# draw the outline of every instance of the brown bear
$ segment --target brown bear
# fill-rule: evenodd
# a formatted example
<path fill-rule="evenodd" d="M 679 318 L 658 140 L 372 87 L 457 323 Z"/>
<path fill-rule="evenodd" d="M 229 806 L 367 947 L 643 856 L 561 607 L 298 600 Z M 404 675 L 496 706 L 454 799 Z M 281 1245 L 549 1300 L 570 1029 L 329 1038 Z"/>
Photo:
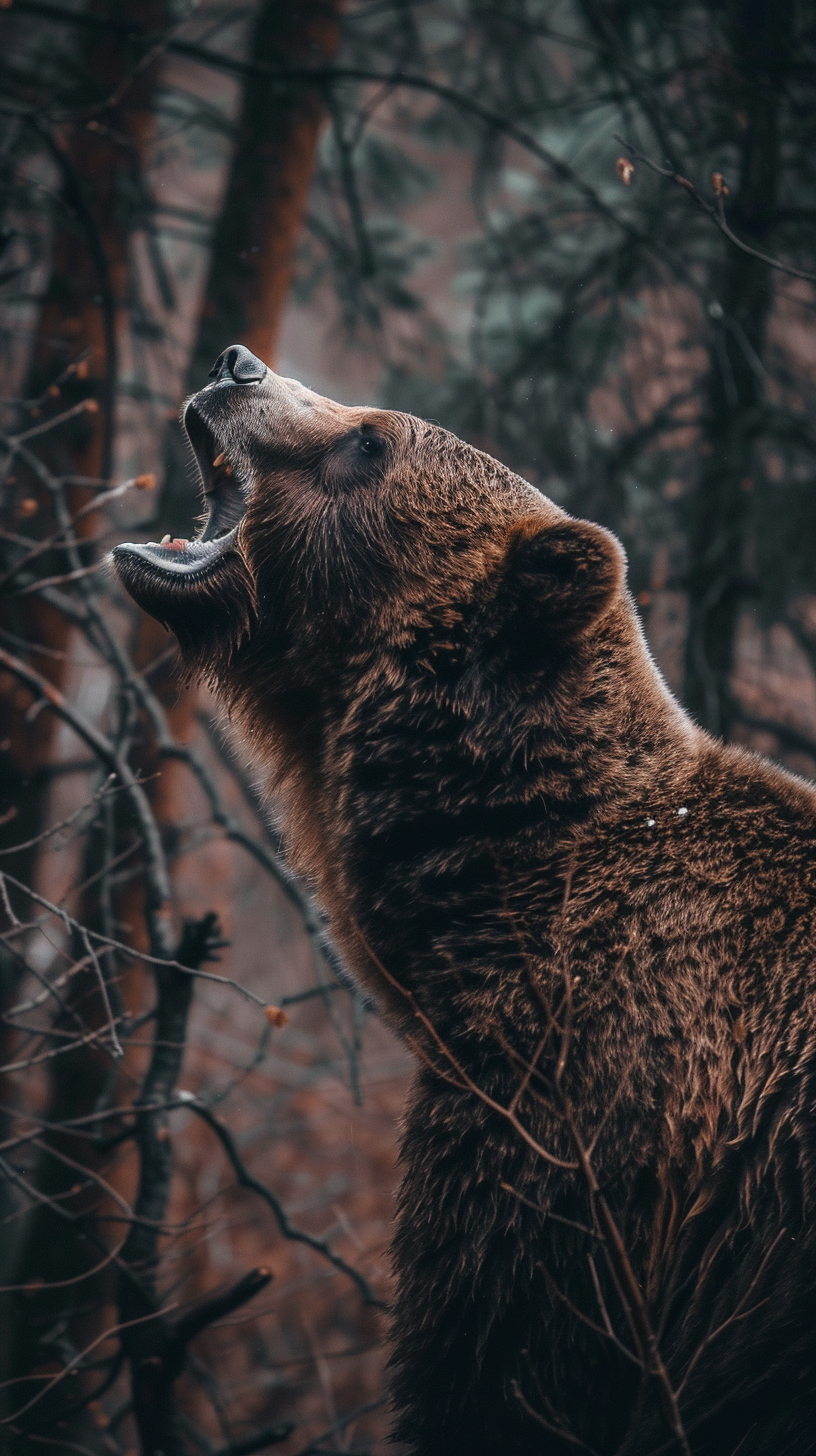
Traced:
<path fill-rule="evenodd" d="M 606 530 L 571 517 L 502 465 L 436 426 L 394 411 L 344 407 L 274 374 L 244 348 L 232 345 L 184 414 L 210 511 L 198 540 L 120 546 L 114 553 L 121 580 L 139 603 L 176 632 L 187 668 L 210 676 L 263 767 L 296 869 L 310 881 L 344 959 L 417 1052 L 417 1070 L 402 1141 L 403 1178 L 396 1235 L 393 1382 L 397 1437 L 419 1456 L 540 1456 L 688 1451 L 700 1456 L 799 1456 L 816 1450 L 816 796 L 806 783 L 697 729 L 670 694 L 649 656 L 625 582 L 623 549 Z"/>

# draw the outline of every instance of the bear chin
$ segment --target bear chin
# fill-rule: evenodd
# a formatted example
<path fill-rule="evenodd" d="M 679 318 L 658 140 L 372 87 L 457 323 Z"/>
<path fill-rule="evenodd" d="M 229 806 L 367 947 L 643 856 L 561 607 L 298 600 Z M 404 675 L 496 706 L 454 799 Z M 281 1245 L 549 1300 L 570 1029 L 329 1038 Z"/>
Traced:
<path fill-rule="evenodd" d="M 241 548 L 240 536 L 251 480 L 226 457 L 226 446 L 213 423 L 199 411 L 193 398 L 184 411 L 183 423 L 197 464 L 206 513 L 199 535 L 188 539 L 119 543 L 111 553 L 111 562 L 125 589 L 141 608 L 175 633 L 187 672 L 215 680 L 224 673 L 253 628 L 255 587 Z"/>

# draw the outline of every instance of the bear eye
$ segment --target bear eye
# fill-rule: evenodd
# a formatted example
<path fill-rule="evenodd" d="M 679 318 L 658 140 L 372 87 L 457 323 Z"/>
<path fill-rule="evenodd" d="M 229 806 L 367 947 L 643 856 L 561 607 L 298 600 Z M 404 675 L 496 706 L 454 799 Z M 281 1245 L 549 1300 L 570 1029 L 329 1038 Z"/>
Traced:
<path fill-rule="evenodd" d="M 360 426 L 358 448 L 361 454 L 371 458 L 381 455 L 385 449 L 385 441 L 382 436 L 377 433 L 371 425 L 365 425 Z"/>
<path fill-rule="evenodd" d="M 336 443 L 323 459 L 320 470 L 323 485 L 330 490 L 345 491 L 360 487 L 371 487 L 381 476 L 388 447 L 387 439 L 376 430 L 372 424 L 365 423 L 352 429 Z"/>

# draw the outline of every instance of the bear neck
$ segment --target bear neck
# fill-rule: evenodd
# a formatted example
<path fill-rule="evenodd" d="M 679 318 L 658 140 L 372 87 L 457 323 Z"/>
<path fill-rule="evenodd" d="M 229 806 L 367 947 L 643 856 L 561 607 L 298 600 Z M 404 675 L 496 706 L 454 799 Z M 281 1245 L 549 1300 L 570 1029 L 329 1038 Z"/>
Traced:
<path fill-rule="evenodd" d="M 626 599 L 570 649 L 559 666 L 522 683 L 501 672 L 473 672 L 447 684 L 416 660 L 378 650 L 305 689 L 258 698 L 258 676 L 250 673 L 237 710 L 269 771 L 268 786 L 294 868 L 311 883 L 340 948 L 354 969 L 380 961 L 407 987 L 423 980 L 423 961 L 438 954 L 445 926 L 458 925 L 463 949 L 470 925 L 495 908 L 497 884 L 533 870 L 538 894 L 557 903 L 567 860 L 577 844 L 602 838 L 608 825 L 647 820 L 654 800 L 681 796 L 703 738 L 673 698 L 652 662 L 632 607 Z M 364 974 L 383 997 L 382 974 Z"/>

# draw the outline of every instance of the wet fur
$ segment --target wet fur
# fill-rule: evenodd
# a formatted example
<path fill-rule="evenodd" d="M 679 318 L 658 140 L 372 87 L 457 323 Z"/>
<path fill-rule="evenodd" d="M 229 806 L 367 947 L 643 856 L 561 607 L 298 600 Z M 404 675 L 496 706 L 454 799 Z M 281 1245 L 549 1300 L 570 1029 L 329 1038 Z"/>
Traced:
<path fill-rule="evenodd" d="M 402 1138 L 392 1390 L 399 1434 L 419 1456 L 548 1456 L 585 1449 L 638 1456 L 671 1448 L 658 1406 L 629 1359 L 572 1311 L 604 1324 L 589 1257 L 618 1339 L 632 1342 L 596 1240 L 583 1181 L 536 1156 L 500 1118 L 460 1085 L 412 1013 L 407 991 L 475 1084 L 506 1106 L 546 1026 L 541 1000 L 563 1010 L 564 976 L 572 978 L 573 1025 L 564 1087 L 647 1296 L 695 1456 L 800 1456 L 816 1450 L 816 1119 L 814 955 L 816 890 L 816 798 L 810 787 L 750 754 L 715 743 L 688 721 L 653 667 L 624 584 L 622 551 L 605 531 L 570 518 L 502 466 L 435 427 L 402 415 L 341 407 L 271 375 L 255 389 L 212 387 L 197 402 L 253 486 L 239 546 L 200 593 L 162 598 L 154 583 L 124 579 L 138 601 L 177 630 L 189 664 L 212 675 L 263 766 L 297 868 L 310 879 L 346 961 L 420 1053 Z M 524 1123 L 561 1160 L 574 1152 L 548 1090 L 556 1044 L 550 1041 L 541 1062 L 544 1079 L 519 1105 Z M 364 459 L 358 449 L 361 424 L 385 443 L 379 456 Z"/>

